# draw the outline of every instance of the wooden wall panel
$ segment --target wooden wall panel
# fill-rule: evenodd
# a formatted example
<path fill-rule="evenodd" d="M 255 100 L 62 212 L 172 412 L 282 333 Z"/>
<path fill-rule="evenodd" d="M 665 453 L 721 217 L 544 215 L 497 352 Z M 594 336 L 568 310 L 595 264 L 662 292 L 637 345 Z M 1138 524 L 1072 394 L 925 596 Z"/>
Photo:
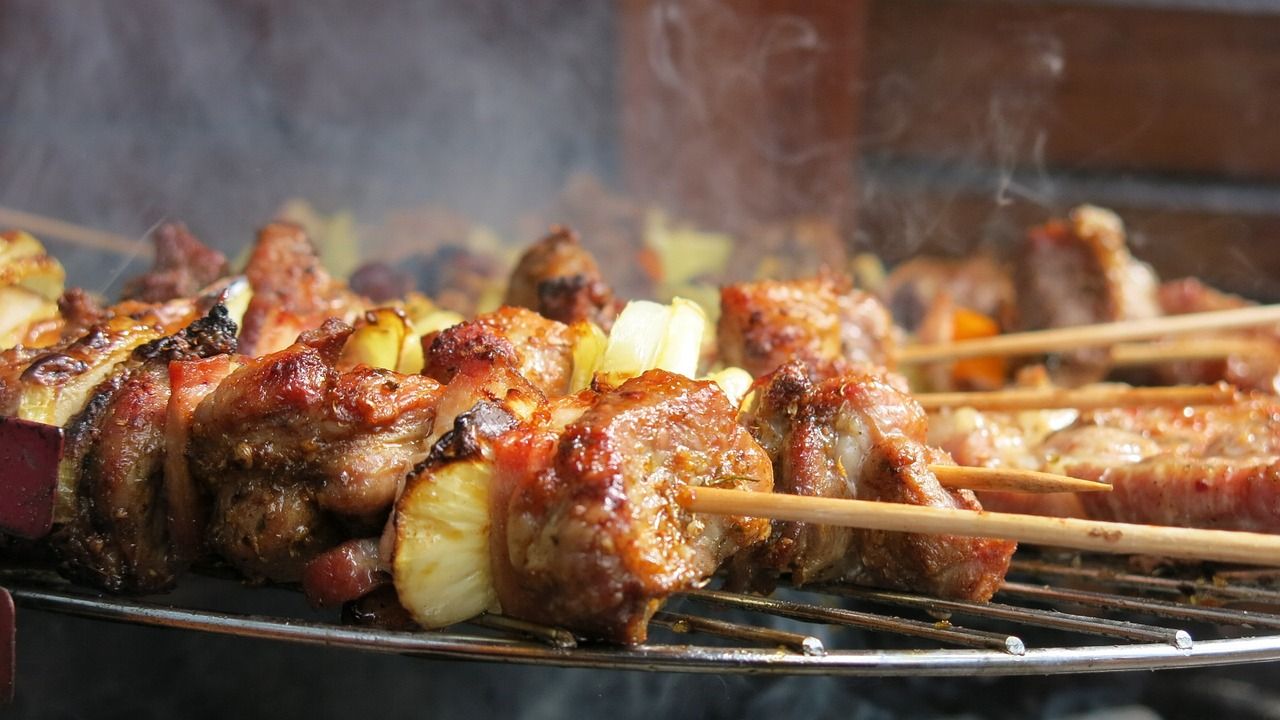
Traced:
<path fill-rule="evenodd" d="M 1280 180 L 1280 12 L 1228 10 L 1217 12 L 1090 2 L 1027 3 L 1010 0 L 881 0 L 873 4 L 868 23 L 867 98 L 862 144 L 867 151 L 895 156 L 977 162 L 1000 166 L 1027 165 L 1097 171 L 1190 174 L 1239 179 Z"/>

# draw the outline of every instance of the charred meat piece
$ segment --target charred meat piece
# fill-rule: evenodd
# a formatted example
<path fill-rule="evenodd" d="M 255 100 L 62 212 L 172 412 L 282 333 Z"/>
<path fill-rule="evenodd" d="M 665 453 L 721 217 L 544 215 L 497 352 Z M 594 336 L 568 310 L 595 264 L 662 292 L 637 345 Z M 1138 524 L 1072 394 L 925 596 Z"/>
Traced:
<path fill-rule="evenodd" d="M 898 265 L 888 276 L 879 292 L 896 322 L 909 332 L 916 332 L 938 295 L 945 293 L 955 305 L 998 320 L 1004 328 L 1010 326 L 1015 305 L 1015 296 L 1012 278 L 1006 270 L 990 258 L 980 256 L 962 260 L 953 260 L 929 257 L 919 257 Z"/>
<path fill-rule="evenodd" d="M 564 395 L 568 391 L 573 367 L 572 355 L 573 339 L 568 326 L 521 307 L 504 307 L 494 312 L 488 313 L 423 338 L 425 364 L 424 373 L 442 383 L 450 382 L 462 366 L 471 362 L 502 363 L 517 371 L 549 397 Z"/>
<path fill-rule="evenodd" d="M 194 498 L 174 498 L 165 491 L 166 421 L 170 397 L 169 362 L 223 356 L 234 351 L 236 327 L 222 306 L 215 306 L 210 314 L 175 335 L 158 339 L 135 349 L 129 361 L 96 388 L 85 408 L 70 422 L 67 468 L 70 474 L 71 517 L 56 530 L 53 541 L 63 572 L 73 578 L 113 592 L 152 592 L 168 588 L 192 556 L 187 552 L 174 552 L 169 520 L 171 511 L 191 513 L 177 504 L 199 502 Z"/>
<path fill-rule="evenodd" d="M 755 376 L 767 374 L 792 360 L 798 360 L 816 377 L 836 376 L 843 368 L 856 364 L 870 364 L 893 367 L 895 346 L 893 324 L 886 307 L 870 295 L 851 288 L 848 279 L 824 274 L 810 279 L 791 281 L 760 281 L 726 286 L 721 293 L 721 313 L 717 328 L 721 360 L 727 365 L 742 367 Z"/>
<path fill-rule="evenodd" d="M 261 229 L 245 271 L 254 293 L 244 317 L 241 336 L 242 352 L 251 356 L 263 355 L 288 347 L 300 333 L 317 328 L 328 318 L 350 319 L 363 308 L 361 299 L 328 274 L 322 265 L 314 247 L 301 227 L 288 222 L 274 222 Z"/>
<path fill-rule="evenodd" d="M 1156 298 L 1156 278 L 1151 267 L 1131 257 L 1122 223 L 1114 213 L 1097 207 L 1081 206 L 1071 212 L 1068 221 L 1051 221 L 1030 231 L 1016 268 L 1015 279 L 1018 294 L 1019 326 L 1022 331 L 1157 317 L 1161 313 Z M 1105 350 L 1082 350 L 1065 356 L 1073 385 L 1100 379 L 1107 371 Z"/>
<path fill-rule="evenodd" d="M 343 373 L 335 367 L 351 327 L 331 319 L 318 330 L 306 333 L 286 350 L 249 361 L 226 378 L 195 410 L 186 453 L 193 480 L 214 496 L 209 538 L 213 549 L 248 577 L 280 581 L 297 581 L 307 560 L 337 543 L 347 531 L 368 533 L 380 527 L 407 470 L 427 452 L 440 385 L 432 379 L 361 366 Z"/>
<path fill-rule="evenodd" d="M 923 409 L 908 396 L 899 377 L 872 371 L 851 372 L 811 385 L 802 366 L 789 364 L 764 381 L 758 391 L 758 404 L 745 415 L 746 423 L 774 459 L 776 491 L 800 495 L 880 501 L 949 508 L 982 509 L 970 491 L 943 489 L 927 465 L 952 462 L 947 454 L 924 444 L 928 421 Z M 843 528 L 789 522 L 776 524 L 770 541 L 763 549 L 735 560 L 735 582 L 769 590 L 779 574 L 788 572 L 796 585 L 828 579 L 976 601 L 988 601 L 1003 579 L 1016 544 L 1010 541 Z"/>
<path fill-rule="evenodd" d="M 548 318 L 568 324 L 588 319 L 607 331 L 621 309 L 621 304 L 604 281 L 594 257 L 582 246 L 576 233 L 566 228 L 555 227 L 550 234 L 529 248 L 521 257 L 510 279 L 504 304 L 532 309 Z"/>
<path fill-rule="evenodd" d="M 702 584 L 727 557 L 768 537 L 769 521 L 737 517 L 695 516 L 681 508 L 676 499 L 682 486 L 711 485 L 768 493 L 772 486 L 771 465 L 763 450 L 736 421 L 734 410 L 717 386 L 655 369 L 603 394 L 562 432 L 511 432 L 499 439 L 497 490 L 491 494 L 494 518 L 491 539 L 495 588 L 504 613 L 524 619 L 569 627 L 590 637 L 627 644 L 644 642 L 650 617 L 670 594 Z"/>
<path fill-rule="evenodd" d="M 225 256 L 201 243 L 182 223 L 169 222 L 161 225 L 151 234 L 156 253 L 154 265 L 148 272 L 127 282 L 122 293 L 122 299 L 156 303 L 196 295 L 201 289 L 229 273 L 229 267 Z"/>

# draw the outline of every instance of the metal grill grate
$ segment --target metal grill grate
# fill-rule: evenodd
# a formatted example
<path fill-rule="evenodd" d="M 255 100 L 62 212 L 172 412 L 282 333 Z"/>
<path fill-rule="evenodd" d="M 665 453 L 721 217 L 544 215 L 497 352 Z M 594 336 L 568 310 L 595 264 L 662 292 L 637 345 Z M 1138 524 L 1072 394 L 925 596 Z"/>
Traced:
<path fill-rule="evenodd" d="M 1254 609 L 1276 603 L 1280 594 L 1264 585 L 1274 576 L 1243 570 L 1203 577 L 1158 577 L 1134 574 L 1101 560 L 1016 560 L 1009 579 L 991 604 L 979 604 L 930 598 L 906 593 L 829 585 L 786 591 L 770 598 L 706 589 L 681 594 L 654 618 L 651 644 L 629 649 L 585 643 L 566 631 L 491 614 L 441 632 L 399 632 L 282 617 L 175 607 L 156 601 L 103 597 L 72 586 L 46 572 L 0 570 L 0 580 L 21 607 L 138 624 L 373 651 L 470 660 L 673 671 L 870 675 L 941 675 L 1063 673 L 1217 665 L 1280 660 L 1280 614 Z"/>

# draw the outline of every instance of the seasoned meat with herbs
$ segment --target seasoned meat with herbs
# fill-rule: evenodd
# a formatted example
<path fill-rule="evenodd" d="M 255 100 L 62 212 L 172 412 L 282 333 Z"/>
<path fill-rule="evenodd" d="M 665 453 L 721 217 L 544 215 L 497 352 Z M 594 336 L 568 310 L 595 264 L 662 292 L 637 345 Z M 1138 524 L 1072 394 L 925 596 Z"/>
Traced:
<path fill-rule="evenodd" d="M 1077 517 L 1151 524 L 1280 533 L 1280 404 L 1273 395 L 1256 394 L 1231 404 L 1211 406 L 1122 408 L 1082 412 L 1075 421 L 1046 432 L 1035 422 L 1018 421 L 1011 414 L 962 412 L 949 415 L 954 425 L 940 441 L 957 451 L 956 458 L 965 464 L 994 466 L 1004 463 L 1106 482 L 1114 487 L 1110 493 L 1019 495 L 1008 493 L 981 493 L 981 500 L 988 509 L 1063 517 Z M 953 420 L 973 413 L 961 423 Z"/>
<path fill-rule="evenodd" d="M 982 508 L 970 491 L 944 489 L 927 466 L 952 462 L 946 452 L 926 446 L 927 415 L 905 391 L 905 382 L 893 375 L 869 369 L 854 371 L 813 384 L 807 379 L 804 366 L 792 362 L 758 384 L 756 406 L 746 409 L 744 421 L 773 459 L 777 492 L 820 497 L 842 498 L 977 510 Z M 770 591 L 780 573 L 789 573 L 796 586 L 827 579 L 976 601 L 987 601 L 1001 583 L 1016 545 L 1011 541 L 846 528 L 780 521 L 766 546 L 734 560 L 735 583 Z"/>
<path fill-rule="evenodd" d="M 155 248 L 155 260 L 152 268 L 146 273 L 127 282 L 122 292 L 122 299 L 156 303 L 193 296 L 210 284 L 229 273 L 229 266 L 225 257 L 219 252 L 205 245 L 191 233 L 183 223 L 169 222 L 159 226 L 151 235 Z"/>
<path fill-rule="evenodd" d="M 608 331 L 622 306 L 604 280 L 594 257 L 582 246 L 576 233 L 566 228 L 555 227 L 550 234 L 530 247 L 520 258 L 509 282 L 504 304 L 532 309 L 546 317 L 567 324 L 584 320 L 591 321 Z"/>
<path fill-rule="evenodd" d="M 1156 298 L 1157 279 L 1151 267 L 1133 258 L 1128 248 L 1123 223 L 1113 212 L 1092 206 L 1079 206 L 1071 212 L 1067 221 L 1053 220 L 1030 231 L 1015 271 L 1020 330 L 1032 330 L 1157 317 L 1161 313 Z M 1108 368 L 1106 350 L 1079 350 L 1065 355 L 1060 379 L 1074 385 L 1097 380 L 1105 375 Z"/>
<path fill-rule="evenodd" d="M 734 410 L 717 386 L 655 369 L 600 395 L 589 408 L 561 432 L 535 429 L 509 432 L 499 439 L 497 489 L 491 494 L 493 567 L 497 598 L 504 613 L 532 621 L 564 625 L 591 637 L 622 643 L 644 642 L 650 617 L 670 594 L 703 584 L 727 557 L 768 537 L 768 520 L 692 514 L 680 507 L 676 497 L 684 486 L 713 485 L 766 493 L 772 488 L 771 463 L 762 449 L 736 421 Z"/>
<path fill-rule="evenodd" d="M 866 363 L 890 367 L 894 365 L 895 340 L 892 320 L 885 306 L 872 296 L 852 288 L 848 278 L 823 274 L 810 279 L 790 281 L 761 281 L 725 286 L 721 293 L 721 313 L 717 328 L 720 358 L 726 365 L 742 367 L 755 376 L 764 375 L 793 360 L 801 361 L 815 377 L 831 376 L 852 365 Z"/>
<path fill-rule="evenodd" d="M 568 391 L 573 365 L 573 338 L 569 327 L 525 308 L 504 307 L 494 312 L 488 313 L 423 338 L 425 364 L 424 373 L 442 383 L 448 383 L 463 365 L 473 361 L 505 364 L 520 373 L 545 394 L 552 397 L 563 395 Z"/>
<path fill-rule="evenodd" d="M 253 295 L 245 314 L 241 336 L 242 352 L 251 356 L 259 356 L 287 348 L 300 333 L 317 328 L 328 318 L 353 319 L 363 308 L 363 301 L 324 269 L 314 247 L 301 226 L 277 220 L 261 229 L 244 272 L 253 290 Z"/>
<path fill-rule="evenodd" d="M 408 469 L 426 454 L 441 386 L 432 379 L 361 366 L 340 373 L 335 366 L 352 327 L 331 319 L 318 330 L 304 333 L 294 345 L 277 353 L 246 361 L 201 402 L 194 412 L 187 453 L 192 478 L 214 496 L 210 533 L 212 548 L 248 577 L 282 581 L 298 580 L 308 559 L 339 541 L 346 530 L 369 532 L 380 527 Z"/>

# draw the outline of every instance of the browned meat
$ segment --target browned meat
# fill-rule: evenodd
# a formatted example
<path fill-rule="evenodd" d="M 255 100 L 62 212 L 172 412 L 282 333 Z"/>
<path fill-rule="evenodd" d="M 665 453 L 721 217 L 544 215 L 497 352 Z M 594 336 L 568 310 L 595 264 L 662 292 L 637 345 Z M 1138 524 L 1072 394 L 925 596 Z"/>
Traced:
<path fill-rule="evenodd" d="M 361 598 L 380 587 L 391 583 L 391 576 L 379 557 L 379 540 L 375 538 L 362 538 L 345 542 L 316 556 L 307 563 L 302 578 L 303 589 L 310 603 L 316 607 L 332 607 Z"/>
<path fill-rule="evenodd" d="M 344 529 L 374 531 L 381 525 L 407 470 L 428 451 L 440 387 L 433 379 L 361 366 L 341 373 L 334 368 L 351 328 L 338 320 L 328 320 L 320 330 L 309 332 L 284 351 L 247 361 L 196 407 L 186 454 L 193 479 L 214 495 L 210 535 L 211 547 L 247 576 L 280 581 L 297 581 L 307 560 L 341 540 Z"/>
<path fill-rule="evenodd" d="M 1109 493 L 1084 493 L 1080 500 L 1088 516 L 1095 519 L 1162 525 L 1272 533 L 1280 532 L 1280 456 L 1240 458 L 1211 457 L 1195 458 L 1163 454 L 1139 462 L 1123 465 L 1100 465 L 1095 462 L 1077 462 L 1066 467 L 1073 476 L 1110 482 L 1114 489 Z"/>
<path fill-rule="evenodd" d="M 351 290 L 377 303 L 385 303 L 405 296 L 416 288 L 413 276 L 409 272 L 385 262 L 376 261 L 362 265 L 353 272 L 349 280 Z"/>
<path fill-rule="evenodd" d="M 592 247 L 599 256 L 608 259 L 611 283 L 621 297 L 651 297 L 654 293 L 653 257 L 645 242 L 650 220 L 651 209 L 631 196 L 614 192 L 602 183 L 599 178 L 588 173 L 579 173 L 568 178 L 562 191 L 551 206 L 534 218 L 526 218 L 522 223 L 524 236 L 533 236 L 555 223 L 574 228 L 584 237 L 590 238 Z"/>
<path fill-rule="evenodd" d="M 572 370 L 572 337 L 568 326 L 520 307 L 504 307 L 492 313 L 484 314 L 471 321 L 459 324 L 423 338 L 425 364 L 424 373 L 442 383 L 448 383 L 463 365 L 475 361 L 504 364 L 516 370 L 549 397 L 561 396 L 568 391 Z"/>
<path fill-rule="evenodd" d="M 1113 409 L 1085 412 L 1070 426 L 1048 434 L 1036 431 L 1034 423 L 1018 422 L 1014 416 L 988 413 L 960 423 L 952 419 L 951 438 L 944 446 L 961 448 L 961 463 L 992 466 L 1005 463 L 1112 483 L 1113 492 L 1072 495 L 1019 495 L 983 492 L 981 501 L 988 509 L 1065 517 L 1089 517 L 1102 520 L 1280 533 L 1280 474 L 1280 403 L 1275 396 L 1255 395 L 1231 405 Z M 983 428 L 1000 427 L 998 439 L 983 444 Z M 971 428 L 980 428 L 966 440 L 959 439 Z"/>
<path fill-rule="evenodd" d="M 189 561 L 203 554 L 206 549 L 204 533 L 208 518 L 207 498 L 191 477 L 186 455 L 194 413 L 197 406 L 236 367 L 230 355 L 218 355 L 211 358 L 173 361 L 169 366 L 170 398 L 166 413 L 165 435 L 164 492 L 168 514 L 170 550 L 178 558 Z"/>
<path fill-rule="evenodd" d="M 1015 279 L 1018 293 L 1019 327 L 1024 330 L 1063 327 L 1113 321 L 1156 317 L 1161 313 L 1156 300 L 1156 278 L 1150 267 L 1134 259 L 1128 249 L 1121 220 L 1111 212 L 1091 206 L 1081 206 L 1071 212 L 1068 221 L 1053 220 L 1030 231 L 1016 268 Z M 1066 356 L 1071 384 L 1099 380 L 1107 371 L 1105 350 L 1082 350 Z"/>
<path fill-rule="evenodd" d="M 57 529 L 52 542 L 60 557 L 62 571 L 74 578 L 114 592 L 152 592 L 167 588 L 191 556 L 171 551 L 169 519 L 170 499 L 165 493 L 166 418 L 170 392 L 168 363 L 221 355 L 234 351 L 236 327 L 222 306 L 216 306 L 208 316 L 173 336 L 161 338 L 136 348 L 129 362 L 95 390 L 86 408 L 73 421 L 73 507 L 71 519 Z"/>
<path fill-rule="evenodd" d="M 1156 368 L 1160 381 L 1169 384 L 1185 384 L 1208 383 L 1224 380 L 1243 389 L 1280 394 L 1280 327 L 1272 326 L 1225 332 L 1210 336 L 1252 340 L 1258 343 L 1260 352 L 1234 356 L 1212 361 L 1190 361 L 1163 365 Z M 1185 278 L 1161 284 L 1158 294 L 1161 309 L 1168 315 L 1235 309 L 1256 304 L 1243 298 L 1218 291 L 1193 278 Z"/>
<path fill-rule="evenodd" d="M 801 361 L 811 373 L 820 378 L 838 374 L 842 368 L 863 363 L 892 367 L 894 363 L 894 329 L 887 309 L 871 295 L 852 289 L 848 279 L 825 274 L 810 279 L 791 281 L 763 281 L 725 286 L 721 293 L 721 312 L 717 329 L 721 359 L 726 365 L 739 366 L 756 376 L 764 375 L 793 360 Z"/>
<path fill-rule="evenodd" d="M 1037 470 L 1045 468 L 1046 459 L 1041 445 L 1048 435 L 1074 422 L 1078 413 L 1073 410 L 1043 410 L 1013 413 L 976 411 L 969 407 L 940 412 L 930 416 L 928 441 L 949 453 L 959 465 L 979 467 L 1008 467 Z M 979 492 L 978 497 L 985 510 L 1064 517 L 1086 517 L 1076 494 L 1064 493 L 1039 494 L 1029 493 Z"/>
<path fill-rule="evenodd" d="M 156 303 L 196 295 L 200 290 L 229 273 L 229 267 L 225 256 L 201 243 L 182 223 L 171 222 L 162 224 L 151 234 L 155 248 L 155 263 L 148 272 L 127 282 L 122 293 L 122 299 Z"/>
<path fill-rule="evenodd" d="M 562 432 L 531 430 L 507 432 L 498 442 L 498 489 L 491 494 L 494 518 L 491 542 L 496 589 L 503 612 L 523 619 L 567 626 L 590 637 L 623 643 L 644 642 L 649 618 L 670 594 L 699 585 L 730 555 L 767 537 L 769 521 L 737 517 L 692 516 L 675 501 L 681 486 L 711 484 L 767 493 L 773 485 L 769 458 L 735 419 L 735 412 L 717 386 L 655 369 L 605 393 Z"/>
<path fill-rule="evenodd" d="M 1004 327 L 1010 327 L 1015 306 L 1015 296 L 1012 278 L 1006 270 L 989 257 L 979 256 L 964 260 L 953 260 L 929 257 L 918 257 L 896 267 L 888 276 L 878 293 L 888 307 L 895 322 L 911 333 L 917 330 L 937 297 L 944 292 L 954 304 L 997 320 Z"/>
<path fill-rule="evenodd" d="M 1161 407 L 1097 410 L 1083 413 L 1076 426 L 1062 432 L 1075 432 L 1092 426 L 1125 431 L 1152 441 L 1155 450 L 1190 456 L 1240 458 L 1280 455 L 1280 400 L 1271 395 L 1254 394 L 1232 404 L 1188 407 Z"/>
<path fill-rule="evenodd" d="M 567 228 L 555 227 L 550 234 L 529 248 L 521 257 L 510 278 L 504 304 L 532 309 L 549 318 L 568 324 L 587 319 L 607 330 L 622 307 L 605 281 L 593 256 L 580 244 L 577 234 Z"/>
<path fill-rule="evenodd" d="M 748 410 L 744 421 L 773 457 L 777 491 L 800 495 L 867 500 L 978 510 L 982 508 L 970 491 L 943 489 L 927 465 L 952 462 L 945 452 L 924 445 L 928 417 L 904 390 L 902 379 L 874 370 L 851 372 L 811 385 L 799 364 L 788 364 L 758 385 L 758 405 Z M 796 585 L 828 579 L 986 602 L 1001 583 L 1016 545 L 1011 541 L 840 528 L 789 522 L 776 524 L 771 539 L 764 549 L 735 561 L 735 584 L 770 590 L 779 574 L 788 572 Z"/>
<path fill-rule="evenodd" d="M 329 317 L 348 319 L 361 309 L 362 301 L 324 270 L 314 247 L 301 227 L 288 222 L 274 222 L 261 229 L 245 271 L 254 293 L 244 317 L 241 337 L 242 353 L 253 356 L 263 355 L 288 347 L 301 332 L 318 328 Z"/>

